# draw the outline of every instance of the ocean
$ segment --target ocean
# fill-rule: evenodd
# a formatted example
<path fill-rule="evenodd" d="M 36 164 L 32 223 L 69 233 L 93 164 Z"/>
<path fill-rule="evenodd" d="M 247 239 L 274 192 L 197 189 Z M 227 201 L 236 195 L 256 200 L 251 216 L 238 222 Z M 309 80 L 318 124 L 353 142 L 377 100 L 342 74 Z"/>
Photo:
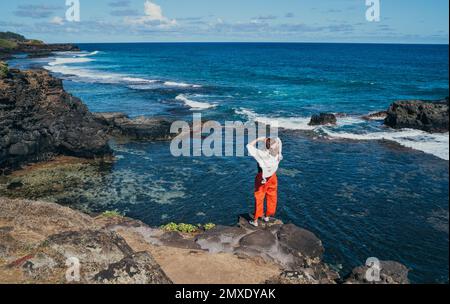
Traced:
<path fill-rule="evenodd" d="M 449 134 L 430 134 L 416 130 L 392 130 L 384 127 L 382 121 L 361 119 L 363 115 L 387 109 L 393 101 L 401 99 L 441 99 L 449 95 L 449 78 L 448 45 L 313 44 L 261 43 L 144 43 L 140 44 L 80 44 L 81 53 L 58 53 L 56 57 L 32 59 L 16 58 L 9 65 L 22 68 L 43 67 L 64 80 L 65 89 L 83 100 L 92 112 L 124 112 L 131 116 L 158 116 L 191 121 L 193 113 L 201 113 L 204 120 L 278 122 L 284 157 L 279 173 L 279 218 L 312 231 L 323 241 L 326 251 L 324 260 L 344 274 L 370 257 L 401 262 L 411 269 L 410 278 L 415 283 L 448 282 L 449 248 L 448 222 L 449 216 Z M 254 161 L 248 157 L 175 157 L 171 155 L 168 142 L 147 143 L 143 142 L 122 143 L 114 142 L 113 147 L 117 160 L 112 169 L 105 174 L 101 185 L 72 190 L 67 196 L 73 198 L 70 205 L 96 212 L 114 209 L 153 226 L 170 222 L 235 224 L 237 216 L 253 210 L 253 184 L 256 167 Z M 346 113 L 339 116 L 337 126 L 308 127 L 310 116 L 320 112 Z"/>

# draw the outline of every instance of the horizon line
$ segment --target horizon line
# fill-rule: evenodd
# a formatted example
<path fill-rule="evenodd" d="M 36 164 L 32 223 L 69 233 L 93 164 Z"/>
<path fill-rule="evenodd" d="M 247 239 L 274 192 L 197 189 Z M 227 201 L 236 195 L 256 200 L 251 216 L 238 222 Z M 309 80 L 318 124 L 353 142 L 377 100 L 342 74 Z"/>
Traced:
<path fill-rule="evenodd" d="M 285 41 L 119 41 L 115 42 L 51 42 L 47 44 L 65 44 L 63 43 L 72 44 L 164 44 L 162 43 L 171 44 L 210 44 L 238 44 L 236 43 L 245 44 L 259 44 L 263 43 L 270 44 L 360 44 L 383 45 L 436 45 L 449 46 L 449 43 L 440 43 L 438 42 L 434 43 L 412 42 L 332 42 L 296 41 L 289 42 Z"/>

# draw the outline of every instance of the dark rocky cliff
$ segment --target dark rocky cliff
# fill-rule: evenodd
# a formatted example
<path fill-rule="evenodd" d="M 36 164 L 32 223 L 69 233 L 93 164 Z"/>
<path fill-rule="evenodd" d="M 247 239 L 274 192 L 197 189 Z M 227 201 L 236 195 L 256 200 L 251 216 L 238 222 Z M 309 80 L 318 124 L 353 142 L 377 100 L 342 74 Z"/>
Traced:
<path fill-rule="evenodd" d="M 29 162 L 43 160 L 55 155 L 67 155 L 83 157 L 94 157 L 109 154 L 108 137 L 103 127 L 88 110 L 86 106 L 77 98 L 64 91 L 62 81 L 53 77 L 47 72 L 42 70 L 28 71 L 10 70 L 6 78 L 0 79 L 0 170 L 7 172 Z"/>

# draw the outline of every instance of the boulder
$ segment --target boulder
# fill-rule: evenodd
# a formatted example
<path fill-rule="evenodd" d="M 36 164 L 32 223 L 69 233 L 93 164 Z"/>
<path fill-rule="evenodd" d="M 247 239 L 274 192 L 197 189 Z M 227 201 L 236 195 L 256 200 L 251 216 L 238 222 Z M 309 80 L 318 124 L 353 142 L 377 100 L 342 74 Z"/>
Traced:
<path fill-rule="evenodd" d="M 278 239 L 280 246 L 290 253 L 294 254 L 295 256 L 307 258 L 312 259 L 316 259 L 320 260 L 322 258 L 324 251 L 321 240 L 316 237 L 313 233 L 307 230 L 298 227 L 292 224 L 287 224 L 282 226 L 278 232 Z"/>
<path fill-rule="evenodd" d="M 309 124 L 310 126 L 325 125 L 336 125 L 337 121 L 336 115 L 329 113 L 319 113 L 321 114 L 316 114 L 312 116 L 310 121 Z"/>
<path fill-rule="evenodd" d="M 170 280 L 161 268 L 147 252 L 140 252 L 124 258 L 118 262 L 110 264 L 107 269 L 101 271 L 94 276 L 93 280 L 103 284 L 172 284 L 171 280 Z"/>
<path fill-rule="evenodd" d="M 447 96 L 446 100 L 434 101 L 412 100 L 406 100 L 394 102 L 389 108 L 387 112 L 387 116 L 384 122 L 385 125 L 395 129 L 408 128 L 417 129 L 429 132 L 449 132 L 449 101 Z"/>
<path fill-rule="evenodd" d="M 410 284 L 408 277 L 409 269 L 402 264 L 394 261 L 380 261 L 380 275 L 378 280 L 372 275 L 375 279 L 374 281 L 366 279 L 366 274 L 370 271 L 368 266 L 361 266 L 354 268 L 351 274 L 346 278 L 345 283 L 348 284 Z"/>

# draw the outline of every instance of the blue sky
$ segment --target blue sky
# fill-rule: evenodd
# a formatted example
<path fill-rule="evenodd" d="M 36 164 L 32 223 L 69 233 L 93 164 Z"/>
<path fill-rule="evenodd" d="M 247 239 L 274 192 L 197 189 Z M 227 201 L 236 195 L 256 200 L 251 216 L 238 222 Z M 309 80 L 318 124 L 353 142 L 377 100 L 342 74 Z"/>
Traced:
<path fill-rule="evenodd" d="M 65 18 L 66 8 L 66 0 L 24 0 L 6 1 L 2 0 L 0 4 L 0 31 L 13 31 L 49 42 L 116 42 L 235 41 L 324 42 L 399 43 L 443 43 L 448 44 L 449 0 L 381 0 L 380 22 L 367 22 L 366 17 L 366 0 L 121 0 L 80 0 L 80 22 L 68 22 Z"/>

